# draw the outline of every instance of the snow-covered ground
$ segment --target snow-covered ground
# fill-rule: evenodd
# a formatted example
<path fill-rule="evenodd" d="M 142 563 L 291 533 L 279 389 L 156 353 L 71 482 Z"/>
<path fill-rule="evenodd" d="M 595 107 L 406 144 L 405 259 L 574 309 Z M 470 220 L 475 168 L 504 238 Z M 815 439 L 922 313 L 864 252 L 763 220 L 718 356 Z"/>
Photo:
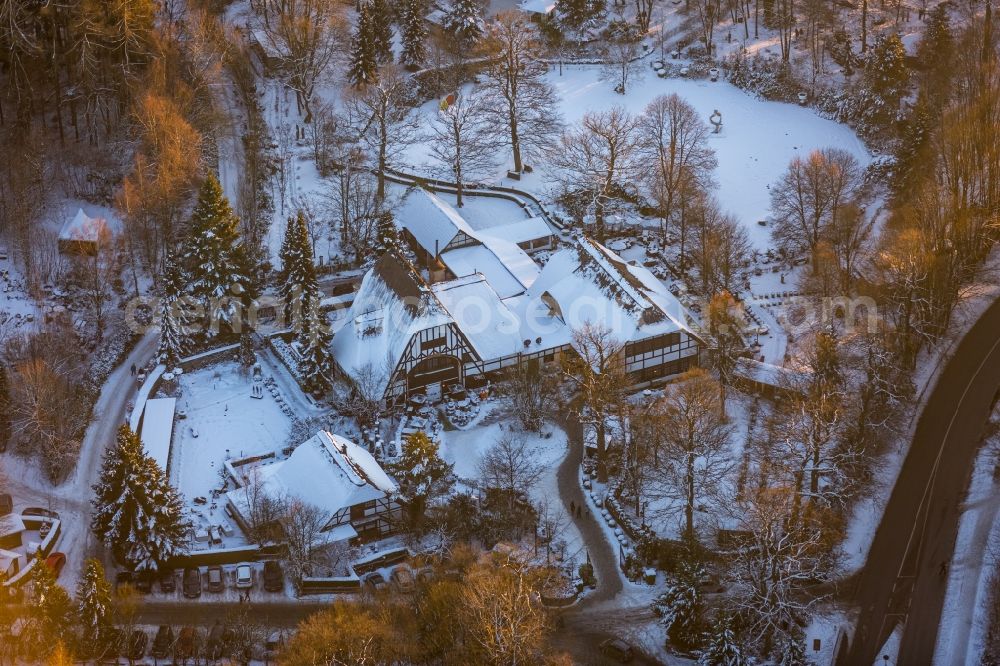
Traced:
<path fill-rule="evenodd" d="M 719 164 L 716 173 L 718 184 L 717 195 L 724 209 L 733 212 L 745 225 L 756 248 L 764 249 L 770 246 L 770 229 L 756 223 L 768 216 L 770 205 L 769 186 L 777 181 L 793 157 L 806 155 L 815 148 L 836 147 L 851 151 L 865 167 L 872 159 L 863 143 L 850 128 L 820 117 L 811 109 L 795 105 L 758 99 L 723 81 L 694 80 L 674 78 L 661 79 L 645 66 L 645 77 L 632 85 L 625 96 L 615 93 L 611 82 L 602 79 L 600 65 L 565 65 L 561 77 L 555 67 L 546 77 L 558 93 L 560 113 L 569 127 L 576 126 L 586 112 L 603 111 L 619 105 L 635 115 L 641 113 L 652 100 L 661 95 L 676 93 L 689 102 L 706 122 L 716 109 L 722 114 L 722 132 L 711 135 L 709 144 L 716 152 Z M 434 175 L 439 167 L 431 160 L 427 144 L 418 144 L 408 151 L 407 156 L 415 170 L 426 175 Z M 545 194 L 548 174 L 544 164 L 539 164 L 533 174 L 523 176 L 517 187 L 539 194 Z M 437 103 L 433 101 L 418 108 L 428 125 L 430 114 L 437 113 Z M 499 164 L 497 178 L 505 174 L 508 164 Z"/>
<path fill-rule="evenodd" d="M 212 490 L 223 487 L 224 460 L 254 453 L 279 450 L 285 445 L 293 422 L 283 411 L 269 392 L 264 391 L 262 400 L 251 397 L 251 379 L 244 374 L 236 361 L 225 361 L 181 375 L 178 381 L 180 391 L 176 409 L 186 416 L 175 423 L 169 470 L 170 479 L 182 494 L 199 527 L 231 521 L 224 512 L 224 498 L 212 499 Z M 232 546 L 245 543 L 238 529 L 233 529 L 233 537 L 224 540 L 224 545 Z M 207 498 L 209 504 L 199 506 L 192 502 L 197 497 Z"/>
<path fill-rule="evenodd" d="M 980 663 L 991 616 L 989 609 L 990 599 L 990 584 L 997 570 L 1000 541 L 1000 489 L 995 478 L 998 451 L 1000 451 L 1000 436 L 995 435 L 984 444 L 976 458 L 969 490 L 964 504 L 965 510 L 960 520 L 954 558 L 949 569 L 949 577 L 935 654 L 935 663 L 973 666 Z M 1000 418 L 999 411 L 994 413 L 994 419 Z"/>

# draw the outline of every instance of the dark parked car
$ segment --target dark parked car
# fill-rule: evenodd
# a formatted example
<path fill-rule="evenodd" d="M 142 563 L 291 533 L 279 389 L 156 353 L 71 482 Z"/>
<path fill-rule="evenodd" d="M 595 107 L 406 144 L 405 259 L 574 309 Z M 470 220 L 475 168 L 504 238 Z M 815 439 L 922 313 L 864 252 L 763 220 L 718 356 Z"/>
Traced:
<path fill-rule="evenodd" d="M 151 652 L 151 656 L 157 659 L 164 659 L 170 654 L 174 641 L 174 635 L 172 629 L 169 625 L 160 625 L 153 641 Z"/>
<path fill-rule="evenodd" d="M 13 504 L 12 495 L 3 492 L 0 496 L 0 516 L 5 516 L 13 512 Z"/>
<path fill-rule="evenodd" d="M 605 656 L 616 660 L 621 663 L 629 663 L 634 657 L 634 650 L 629 644 L 622 640 L 617 638 L 613 638 L 603 641 L 600 646 L 601 653 Z"/>
<path fill-rule="evenodd" d="M 186 598 L 198 598 L 201 594 L 201 574 L 199 569 L 195 567 L 184 568 L 183 579 L 183 593 Z"/>
<path fill-rule="evenodd" d="M 151 594 L 155 575 L 153 572 L 144 571 L 137 574 L 135 578 L 135 588 L 140 594 Z"/>
<path fill-rule="evenodd" d="M 125 652 L 125 656 L 131 660 L 135 660 L 142 659 L 145 655 L 148 642 L 148 637 L 144 631 L 136 629 L 129 636 Z"/>
<path fill-rule="evenodd" d="M 172 593 L 176 591 L 176 582 L 174 570 L 164 570 L 159 573 L 159 588 L 162 593 Z"/>
<path fill-rule="evenodd" d="M 364 584 L 373 591 L 379 591 L 387 588 L 388 584 L 383 576 L 379 572 L 374 572 L 367 575 L 364 579 Z"/>
<path fill-rule="evenodd" d="M 180 631 L 176 642 L 174 646 L 174 656 L 175 660 L 187 660 L 193 656 L 195 649 L 196 631 L 193 626 L 185 626 Z"/>
<path fill-rule="evenodd" d="M 225 588 L 225 582 L 223 570 L 221 566 L 216 565 L 212 566 L 209 566 L 207 572 L 207 590 L 214 593 L 223 592 Z"/>
<path fill-rule="evenodd" d="M 266 591 L 273 592 L 280 592 L 284 589 L 283 573 L 279 562 L 273 560 L 269 560 L 264 562 L 263 579 L 263 586 Z"/>

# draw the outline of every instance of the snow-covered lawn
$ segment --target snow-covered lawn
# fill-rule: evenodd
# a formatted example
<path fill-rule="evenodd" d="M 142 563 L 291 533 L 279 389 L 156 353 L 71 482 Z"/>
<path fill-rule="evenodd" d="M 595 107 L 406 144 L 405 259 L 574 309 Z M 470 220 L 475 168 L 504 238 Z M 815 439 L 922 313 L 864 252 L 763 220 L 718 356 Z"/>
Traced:
<path fill-rule="evenodd" d="M 220 473 L 227 458 L 278 450 L 284 446 L 292 425 L 291 419 L 285 415 L 270 393 L 265 390 L 263 400 L 251 397 L 251 379 L 243 374 L 237 361 L 226 361 L 193 371 L 180 377 L 177 409 L 187 416 L 175 422 L 170 468 L 171 480 L 184 496 L 187 505 L 193 507 L 198 522 L 217 524 L 228 519 L 224 511 L 224 498 L 212 500 L 211 491 L 223 485 Z M 195 497 L 208 498 L 209 504 L 199 507 L 192 504 Z M 224 545 L 234 545 L 243 539 L 237 538 Z M 237 528 L 233 537 L 240 536 Z"/>
<path fill-rule="evenodd" d="M 745 225 L 756 247 L 763 249 L 770 246 L 770 229 L 756 223 L 768 216 L 770 207 L 769 186 L 777 181 L 794 155 L 805 156 L 813 149 L 835 147 L 849 150 L 865 167 L 872 159 L 862 142 L 850 128 L 820 117 L 811 109 L 795 105 L 758 99 L 723 81 L 693 80 L 673 78 L 660 79 L 644 64 L 644 79 L 631 85 L 626 96 L 615 93 L 610 82 L 601 79 L 601 67 L 592 65 L 564 65 L 562 77 L 554 67 L 547 77 L 558 93 L 559 110 L 568 126 L 576 125 L 586 112 L 601 111 L 620 106 L 637 115 L 657 96 L 676 93 L 690 103 L 707 124 L 709 116 L 717 109 L 722 115 L 722 132 L 711 136 L 710 145 L 716 152 L 719 165 L 715 175 L 718 182 L 717 196 L 725 209 L 735 214 Z M 417 170 L 428 175 L 436 173 L 426 145 L 417 145 L 407 153 Z M 546 189 L 544 164 L 536 165 L 535 173 L 524 177 L 516 186 L 540 194 Z M 437 111 L 437 102 L 430 102 L 420 107 L 420 112 L 428 117 Z M 504 162 L 497 176 L 505 174 L 507 166 Z"/>

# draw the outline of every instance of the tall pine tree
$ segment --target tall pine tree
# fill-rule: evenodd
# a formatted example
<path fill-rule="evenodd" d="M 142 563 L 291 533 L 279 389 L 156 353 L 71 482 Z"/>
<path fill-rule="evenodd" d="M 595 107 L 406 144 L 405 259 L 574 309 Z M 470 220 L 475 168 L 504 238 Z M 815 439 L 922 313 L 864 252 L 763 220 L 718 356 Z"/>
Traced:
<path fill-rule="evenodd" d="M 392 254 L 395 256 L 403 256 L 403 245 L 391 211 L 383 211 L 378 214 L 377 223 L 376 252 L 378 258 L 386 254 Z"/>
<path fill-rule="evenodd" d="M 248 262 L 240 245 L 238 221 L 215 175 L 209 175 L 203 183 L 190 222 L 182 259 L 190 293 L 204 305 L 209 316 L 209 331 L 218 332 L 220 325 L 232 328 L 236 325 L 241 303 L 250 284 L 247 272 Z"/>
<path fill-rule="evenodd" d="M 166 269 L 163 286 L 164 293 L 159 308 L 160 339 L 157 354 L 159 361 L 172 369 L 183 355 L 188 342 L 186 330 L 188 325 L 183 302 L 183 280 L 180 268 L 171 253 L 166 260 Z"/>
<path fill-rule="evenodd" d="M 309 318 L 314 307 L 318 306 L 319 292 L 311 243 L 304 213 L 300 209 L 295 217 L 289 218 L 280 258 L 282 265 L 279 274 L 278 292 L 282 302 L 284 320 L 297 332 L 309 332 Z"/>
<path fill-rule="evenodd" d="M 458 50 L 464 50 L 475 44 L 484 33 L 485 25 L 479 0 L 452 0 L 450 8 L 444 19 L 444 27 L 454 38 L 455 42 L 453 46 Z"/>
<path fill-rule="evenodd" d="M 188 526 L 183 517 L 181 498 L 167 480 L 163 471 L 156 462 L 145 453 L 140 438 L 126 424 L 120 428 L 115 444 L 105 452 L 99 481 L 94 487 L 92 530 L 112 551 L 117 561 L 139 571 L 155 571 L 173 556 L 184 551 Z"/>
<path fill-rule="evenodd" d="M 737 641 L 731 618 L 728 614 L 721 614 L 707 638 L 709 643 L 699 659 L 699 666 L 746 666 L 751 662 L 744 656 L 742 647 Z"/>
<path fill-rule="evenodd" d="M 41 657 L 49 655 L 60 640 L 65 640 L 71 631 L 74 623 L 74 610 L 72 601 L 65 589 L 58 585 L 53 570 L 41 562 L 33 568 L 31 580 L 31 595 L 30 616 L 32 621 L 25 636 L 22 636 L 22 648 L 26 648 L 29 663 L 35 661 L 42 661 Z"/>
<path fill-rule="evenodd" d="M 392 41 L 393 37 L 392 26 L 392 10 L 387 0 L 371 0 L 372 31 L 377 63 L 381 65 L 393 62 Z"/>
<path fill-rule="evenodd" d="M 306 331 L 298 336 L 302 355 L 300 362 L 299 371 L 305 390 L 319 397 L 329 392 L 333 383 L 332 332 L 328 320 L 319 312 L 318 307 L 313 307 L 311 316 L 313 320 Z"/>
<path fill-rule="evenodd" d="M 359 14 L 351 49 L 351 57 L 348 72 L 348 81 L 356 88 L 362 88 L 378 81 L 378 51 L 374 23 L 369 2 L 363 2 L 359 9 Z"/>
<path fill-rule="evenodd" d="M 400 58 L 401 63 L 409 69 L 416 70 L 423 66 L 427 57 L 427 29 L 425 21 L 425 5 L 423 0 L 405 0 L 401 9 L 401 37 L 402 47 Z"/>
<path fill-rule="evenodd" d="M 104 568 L 98 560 L 91 558 L 86 561 L 83 575 L 77 586 L 77 599 L 78 619 L 82 630 L 81 641 L 84 655 L 95 657 L 103 655 L 111 634 L 113 624 L 110 586 L 105 577 Z"/>

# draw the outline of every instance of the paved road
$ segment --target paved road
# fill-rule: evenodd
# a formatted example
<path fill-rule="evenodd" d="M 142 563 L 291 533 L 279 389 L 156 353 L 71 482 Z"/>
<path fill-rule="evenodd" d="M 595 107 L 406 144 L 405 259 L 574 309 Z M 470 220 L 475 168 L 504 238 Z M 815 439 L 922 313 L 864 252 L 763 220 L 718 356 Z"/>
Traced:
<path fill-rule="evenodd" d="M 50 507 L 60 513 L 64 523 L 57 549 L 67 554 L 68 562 L 60 578 L 60 583 L 69 590 L 74 590 L 84 559 L 93 556 L 103 557 L 103 549 L 89 530 L 91 487 L 96 481 L 103 453 L 108 444 L 114 441 L 118 427 L 125 421 L 126 412 L 131 406 L 137 391 L 136 379 L 130 373 L 131 365 L 144 366 L 156 351 L 157 333 L 151 332 L 142 337 L 127 358 L 109 376 L 92 410 L 92 421 L 84 436 L 77 465 L 72 475 L 65 482 L 53 488 L 35 475 L 25 474 L 23 478 L 7 478 L 7 485 L 15 499 L 16 509 L 32 506 Z"/>
<path fill-rule="evenodd" d="M 929 396 L 919 419 L 911 447 L 885 510 L 855 594 L 860 613 L 849 656 L 841 655 L 840 664 L 872 664 L 892 629 L 903 620 L 905 624 L 897 664 L 927 664 L 933 657 L 948 576 L 942 575 L 941 564 L 952 559 L 963 497 L 969 481 L 972 465 L 1000 380 L 1000 300 L 988 309 L 958 345 Z"/>

